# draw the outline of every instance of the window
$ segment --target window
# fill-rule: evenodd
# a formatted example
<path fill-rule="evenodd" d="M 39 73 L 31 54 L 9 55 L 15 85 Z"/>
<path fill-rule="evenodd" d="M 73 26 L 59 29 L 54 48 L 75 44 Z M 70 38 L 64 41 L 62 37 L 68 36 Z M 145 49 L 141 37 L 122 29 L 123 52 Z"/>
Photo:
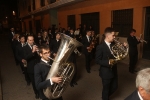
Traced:
<path fill-rule="evenodd" d="M 35 0 L 33 0 L 32 3 L 32 9 L 35 10 Z"/>
<path fill-rule="evenodd" d="M 112 27 L 116 30 L 115 31 L 119 32 L 118 36 L 122 37 L 126 37 L 130 34 L 129 33 L 133 26 L 133 9 L 126 9 L 122 10 L 118 10 L 112 11 L 112 25 L 111 23 Z"/>
<path fill-rule="evenodd" d="M 31 5 L 29 5 L 28 8 L 28 12 L 31 12 Z"/>
<path fill-rule="evenodd" d="M 50 0 L 50 3 L 52 3 L 56 2 L 56 0 Z"/>
<path fill-rule="evenodd" d="M 95 32 L 95 34 L 99 34 L 100 29 L 99 25 L 100 27 L 100 22 L 99 17 L 100 19 L 100 13 L 99 12 L 95 12 L 91 13 L 81 14 L 81 23 L 83 28 L 83 25 L 86 25 L 86 29 L 89 29 L 90 26 L 92 26 L 92 28 Z"/>
<path fill-rule="evenodd" d="M 75 24 L 76 26 L 75 19 L 75 15 L 68 15 L 67 19 L 68 25 L 68 27 L 75 29 Z"/>
<path fill-rule="evenodd" d="M 40 0 L 41 7 L 45 6 L 45 0 Z"/>

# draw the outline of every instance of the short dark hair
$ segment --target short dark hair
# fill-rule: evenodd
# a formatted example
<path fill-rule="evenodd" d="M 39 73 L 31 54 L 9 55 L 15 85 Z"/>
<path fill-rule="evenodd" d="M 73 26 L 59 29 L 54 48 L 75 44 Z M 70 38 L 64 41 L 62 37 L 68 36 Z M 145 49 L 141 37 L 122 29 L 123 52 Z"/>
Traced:
<path fill-rule="evenodd" d="M 87 29 L 86 32 L 87 33 L 92 30 Z"/>
<path fill-rule="evenodd" d="M 28 37 L 33 37 L 34 39 L 34 36 L 32 35 L 28 35 L 27 38 L 28 40 Z"/>
<path fill-rule="evenodd" d="M 130 32 L 130 33 L 135 32 L 137 31 L 135 29 L 131 29 Z"/>
<path fill-rule="evenodd" d="M 50 50 L 49 46 L 45 44 L 43 44 L 39 46 L 39 53 L 42 53 L 44 48 L 45 51 L 46 50 Z"/>
<path fill-rule="evenodd" d="M 20 40 L 23 36 L 25 39 L 25 36 L 24 35 L 20 35 L 19 38 Z"/>
<path fill-rule="evenodd" d="M 104 30 L 104 34 L 111 33 L 111 32 L 115 32 L 115 31 L 112 27 L 108 27 Z"/>
<path fill-rule="evenodd" d="M 57 34 L 61 35 L 61 32 L 57 32 L 56 35 L 59 35 Z"/>
<path fill-rule="evenodd" d="M 104 30 L 104 34 L 102 36 L 101 42 L 100 43 L 104 42 L 105 37 L 106 39 L 106 34 L 113 32 L 115 32 L 115 31 L 112 27 L 108 27 Z"/>

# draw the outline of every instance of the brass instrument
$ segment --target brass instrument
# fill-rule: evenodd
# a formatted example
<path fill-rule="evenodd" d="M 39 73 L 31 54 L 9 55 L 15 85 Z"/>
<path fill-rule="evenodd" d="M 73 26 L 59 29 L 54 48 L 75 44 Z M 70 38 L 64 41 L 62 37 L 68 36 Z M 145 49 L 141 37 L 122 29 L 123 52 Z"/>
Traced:
<path fill-rule="evenodd" d="M 63 93 L 66 89 L 68 85 L 72 79 L 73 76 L 75 71 L 74 64 L 70 63 L 67 63 L 67 61 L 72 52 L 78 47 L 83 45 L 82 44 L 76 40 L 64 34 L 61 34 L 61 43 L 58 50 L 56 57 L 55 57 L 51 66 L 51 68 L 47 76 L 46 80 L 47 80 L 55 76 L 63 77 L 62 78 L 62 82 L 58 84 L 56 83 L 55 83 L 51 86 L 46 88 L 46 89 L 43 90 L 44 95 L 49 99 L 53 99 L 61 97 Z"/>
<path fill-rule="evenodd" d="M 74 50 L 75 54 L 79 54 L 77 55 L 79 56 L 83 55 L 77 50 L 77 48 Z"/>
<path fill-rule="evenodd" d="M 111 59 L 110 61 L 110 65 L 113 65 L 119 61 L 124 59 L 128 54 L 129 48 L 127 45 L 125 47 L 124 44 L 120 42 L 116 39 L 114 39 L 115 45 L 113 45 L 111 49 L 112 53 L 115 58 L 116 59 Z"/>
<path fill-rule="evenodd" d="M 144 34 L 140 34 L 140 38 L 136 37 L 138 40 L 139 38 L 139 41 L 143 43 L 143 42 L 147 44 L 147 40 L 146 42 L 143 38 L 142 40 L 142 35 Z"/>
<path fill-rule="evenodd" d="M 96 41 L 99 36 L 99 33 L 97 36 L 93 38 L 89 47 L 90 47 L 88 50 L 88 52 L 91 52 L 94 47 L 95 49 L 95 44 L 98 42 Z"/>

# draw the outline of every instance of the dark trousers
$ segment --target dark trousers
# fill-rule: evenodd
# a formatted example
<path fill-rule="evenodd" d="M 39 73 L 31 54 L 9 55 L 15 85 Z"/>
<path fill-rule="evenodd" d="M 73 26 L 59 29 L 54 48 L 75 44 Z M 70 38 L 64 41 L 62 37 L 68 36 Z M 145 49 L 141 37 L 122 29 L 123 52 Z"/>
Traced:
<path fill-rule="evenodd" d="M 30 83 L 30 79 L 27 72 L 27 67 L 24 67 L 23 63 L 21 62 L 20 61 L 20 65 L 22 72 L 24 72 L 25 79 L 27 83 Z"/>
<path fill-rule="evenodd" d="M 19 62 L 22 72 L 24 72 L 24 66 L 22 62 Z"/>
<path fill-rule="evenodd" d="M 61 97 L 56 99 L 51 99 L 54 100 L 63 100 L 63 98 Z M 48 99 L 41 99 L 44 100 L 50 100 Z"/>
<path fill-rule="evenodd" d="M 75 53 L 72 53 L 68 60 L 68 62 L 70 62 L 74 64 L 74 68 L 75 70 L 74 75 L 70 83 L 73 84 L 75 81 L 76 83 L 77 70 L 76 55 Z"/>
<path fill-rule="evenodd" d="M 136 52 L 129 52 L 129 70 L 130 72 L 134 72 L 138 59 L 138 53 Z"/>
<path fill-rule="evenodd" d="M 26 82 L 29 83 L 31 82 L 29 75 L 27 72 L 27 67 L 24 67 L 24 73 Z"/>
<path fill-rule="evenodd" d="M 34 75 L 33 73 L 28 73 L 30 79 L 32 84 L 33 89 L 35 94 L 38 94 L 38 92 L 35 86 Z"/>
<path fill-rule="evenodd" d="M 118 86 L 118 78 L 116 77 L 117 78 L 106 79 L 102 79 L 102 83 L 103 87 L 102 92 L 102 100 L 109 100 L 109 98 L 116 90 Z"/>
<path fill-rule="evenodd" d="M 86 66 L 86 70 L 89 71 L 90 71 L 91 68 L 90 67 L 92 59 L 92 52 L 89 52 L 85 53 Z"/>

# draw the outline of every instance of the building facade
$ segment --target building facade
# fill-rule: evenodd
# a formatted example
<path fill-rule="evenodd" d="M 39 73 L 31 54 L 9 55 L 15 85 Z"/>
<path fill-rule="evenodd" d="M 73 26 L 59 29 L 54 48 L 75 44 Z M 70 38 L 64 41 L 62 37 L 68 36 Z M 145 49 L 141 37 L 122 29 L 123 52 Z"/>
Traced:
<path fill-rule="evenodd" d="M 80 26 L 78 25 L 83 25 L 92 26 L 95 30 L 97 34 L 103 34 L 104 29 L 109 26 L 111 26 L 116 29 L 115 30 L 119 32 L 119 36 L 124 42 L 129 34 L 129 30 L 132 28 L 136 29 L 137 33 L 136 36 L 140 36 L 140 34 L 143 34 L 143 38 L 149 42 L 146 44 L 141 44 L 139 47 L 140 54 L 139 57 L 141 58 L 150 59 L 150 9 L 150 5 L 149 0 L 96 0 L 45 0 L 19 0 L 20 17 L 22 20 L 22 31 L 28 30 L 29 31 L 33 31 L 33 33 L 37 33 L 40 29 L 40 28 L 47 29 L 53 25 L 54 25 L 58 28 L 61 27 L 66 28 L 70 26 L 74 28 L 78 28 Z"/>

